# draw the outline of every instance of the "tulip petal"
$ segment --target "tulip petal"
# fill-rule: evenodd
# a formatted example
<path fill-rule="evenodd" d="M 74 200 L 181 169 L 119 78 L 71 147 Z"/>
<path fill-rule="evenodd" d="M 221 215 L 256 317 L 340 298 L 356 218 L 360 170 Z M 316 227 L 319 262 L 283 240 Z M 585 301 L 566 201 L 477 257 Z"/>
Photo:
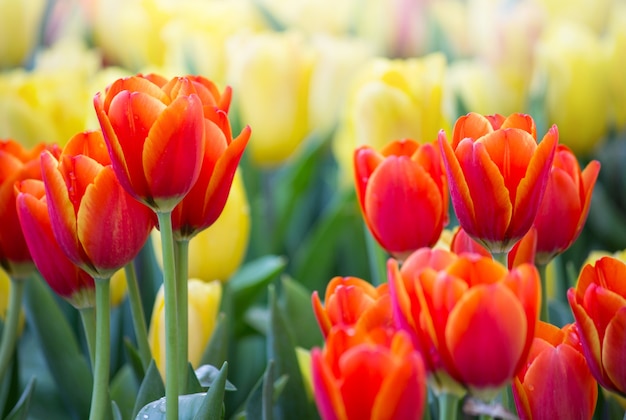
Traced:
<path fill-rule="evenodd" d="M 604 367 L 606 375 L 613 385 L 612 389 L 626 396 L 626 367 L 624 349 L 626 349 L 626 306 L 624 306 L 616 312 L 614 317 L 608 325 L 604 337 L 602 344 L 602 363 Z"/>
<path fill-rule="evenodd" d="M 324 361 L 321 350 L 315 347 L 311 352 L 312 370 L 311 369 L 315 398 L 318 409 L 322 418 L 326 420 L 347 420 L 348 418 L 346 414 L 344 405 L 341 394 L 336 381 L 331 371 Z"/>
<path fill-rule="evenodd" d="M 494 131 L 492 124 L 488 118 L 478 113 L 470 113 L 466 115 L 459 117 L 456 122 L 453 131 L 452 148 L 456 149 L 462 140 L 468 138 L 476 140 L 485 135 Z"/>
<path fill-rule="evenodd" d="M 527 132 L 536 140 L 536 126 L 533 118 L 527 114 L 515 113 L 508 116 L 501 124 L 499 128 L 503 129 L 508 128 L 515 128 L 523 130 Z"/>
<path fill-rule="evenodd" d="M 354 155 L 355 183 L 355 187 L 358 199 L 362 209 L 364 212 L 365 193 L 370 177 L 378 165 L 384 160 L 385 157 L 369 146 L 361 146 L 355 150 Z"/>

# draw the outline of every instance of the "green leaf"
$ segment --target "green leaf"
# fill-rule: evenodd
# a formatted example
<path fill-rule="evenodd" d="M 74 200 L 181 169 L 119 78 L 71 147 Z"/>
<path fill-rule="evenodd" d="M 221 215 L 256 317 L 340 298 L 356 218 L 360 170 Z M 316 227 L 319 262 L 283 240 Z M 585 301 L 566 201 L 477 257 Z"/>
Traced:
<path fill-rule="evenodd" d="M 141 359 L 137 348 L 133 344 L 131 340 L 127 336 L 124 339 L 124 345 L 129 365 L 138 381 L 142 381 L 145 373 Z"/>
<path fill-rule="evenodd" d="M 206 364 L 198 367 L 195 371 L 195 375 L 200 383 L 202 387 L 207 388 L 211 387 L 213 383 L 217 380 L 221 371 L 214 366 Z M 236 387 L 231 383 L 227 379 L 225 386 L 225 391 L 236 391 Z"/>
<path fill-rule="evenodd" d="M 80 350 L 75 336 L 72 330 L 47 285 L 39 278 L 32 278 L 27 281 L 25 289 L 24 302 L 24 307 L 28 323 L 33 329 L 62 399 L 78 418 L 87 418 L 89 414 L 93 381 L 90 369 L 84 355 Z"/>
<path fill-rule="evenodd" d="M 217 376 L 214 380 L 211 386 L 207 392 L 202 405 L 193 418 L 195 420 L 221 420 L 223 417 L 223 412 L 224 410 L 223 405 L 227 374 L 228 372 L 228 363 L 225 361 Z"/>
<path fill-rule="evenodd" d="M 204 390 L 200 381 L 195 372 L 191 363 L 188 363 L 187 385 L 186 390 L 186 394 L 192 394 L 204 392 Z"/>
<path fill-rule="evenodd" d="M 263 420 L 273 420 L 273 415 L 272 413 L 274 400 L 273 395 L 274 369 L 274 361 L 270 360 L 263 375 L 259 380 L 251 392 L 245 404 L 245 417 L 249 419 L 255 419 L 260 417 Z"/>
<path fill-rule="evenodd" d="M 150 403 L 157 400 L 165 395 L 165 388 L 160 374 L 154 360 L 152 360 L 146 372 L 146 374 L 139 388 L 139 389 L 133 410 L 133 418 L 136 417 L 141 408 Z"/>
<path fill-rule="evenodd" d="M 111 401 L 111 410 L 112 416 L 114 420 L 123 420 L 123 417 L 119 407 L 115 401 Z"/>
<path fill-rule="evenodd" d="M 286 267 L 286 261 L 283 257 L 272 255 L 267 255 L 245 264 L 235 273 L 228 283 L 228 288 L 232 291 L 233 297 L 233 304 L 237 311 L 244 311 L 254 301 L 261 291 L 265 290 L 268 284 L 272 282 Z"/>
<path fill-rule="evenodd" d="M 191 394 L 179 396 L 179 420 L 190 420 L 194 419 L 195 414 L 200 410 L 205 399 L 207 393 L 198 393 L 194 394 Z M 152 420 L 166 420 L 166 398 L 162 397 L 155 401 L 150 402 L 139 410 L 135 418 L 137 420 L 143 420 L 147 419 Z"/>
<path fill-rule="evenodd" d="M 220 313 L 218 317 L 216 325 L 211 337 L 204 351 L 200 364 L 203 365 L 211 365 L 215 366 L 223 364 L 227 360 L 228 356 L 229 331 L 228 329 L 229 323 L 225 313 Z"/>
<path fill-rule="evenodd" d="M 287 375 L 288 379 L 288 384 L 280 395 L 275 407 L 274 416 L 279 419 L 313 418 L 314 412 L 307 397 L 296 354 L 294 341 L 290 333 L 283 315 L 278 305 L 274 287 L 270 286 L 269 291 L 270 319 L 270 327 L 267 339 L 268 353 L 268 358 L 275 361 L 277 375 Z"/>
<path fill-rule="evenodd" d="M 32 377 L 29 381 L 20 398 L 17 403 L 10 412 L 4 420 L 26 420 L 28 417 L 30 404 L 36 382 L 36 378 Z"/>
<path fill-rule="evenodd" d="M 312 308 L 311 297 L 311 292 L 295 281 L 286 276 L 281 279 L 282 291 L 279 303 L 284 315 L 287 327 L 295 339 L 295 345 L 304 348 L 309 349 L 315 346 L 321 346 L 323 343 L 323 338 Z"/>
<path fill-rule="evenodd" d="M 130 418 L 132 414 L 138 390 L 138 384 L 132 367 L 128 363 L 119 370 L 113 378 L 110 385 L 110 392 L 112 400 L 116 403 L 117 410 L 119 410 L 122 418 Z"/>

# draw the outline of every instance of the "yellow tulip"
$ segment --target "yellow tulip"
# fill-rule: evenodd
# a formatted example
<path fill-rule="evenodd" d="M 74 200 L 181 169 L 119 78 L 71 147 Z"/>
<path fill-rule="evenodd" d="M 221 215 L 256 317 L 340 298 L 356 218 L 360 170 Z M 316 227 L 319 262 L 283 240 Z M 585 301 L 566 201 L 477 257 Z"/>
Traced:
<path fill-rule="evenodd" d="M 250 234 L 250 221 L 249 206 L 241 173 L 237 171 L 223 212 L 213 225 L 199 233 L 189 241 L 188 275 L 192 278 L 199 278 L 206 282 L 216 280 L 226 282 L 239 267 L 246 253 Z M 158 263 L 162 265 L 160 238 L 159 232 L 155 230 L 152 236 L 155 253 Z"/>
<path fill-rule="evenodd" d="M 242 122 L 253 127 L 254 131 L 246 150 L 253 162 L 260 166 L 269 167 L 278 166 L 294 154 L 311 129 L 308 116 L 309 89 L 313 64 L 313 53 L 301 35 L 294 32 L 243 34 L 232 37 L 227 44 L 228 73 L 227 80 L 233 88 L 236 109 Z"/>
<path fill-rule="evenodd" d="M 125 269 L 121 269 L 114 273 L 110 280 L 110 298 L 112 307 L 116 307 L 120 305 L 123 301 L 126 296 L 127 292 L 127 280 L 126 276 Z"/>
<path fill-rule="evenodd" d="M 24 65 L 37 45 L 47 1 L 43 0 L 0 0 L 0 68 L 6 68 Z"/>
<path fill-rule="evenodd" d="M 600 34 L 604 29 L 611 13 L 612 6 L 619 1 L 611 0 L 596 0 L 592 1 L 584 0 L 538 0 L 538 3 L 544 7 L 550 20 L 561 19 L 585 26 L 598 34 Z"/>
<path fill-rule="evenodd" d="M 626 2 L 618 2 L 613 9 L 607 35 L 604 41 L 606 46 L 609 59 L 609 79 L 611 99 L 612 122 L 616 127 L 620 131 L 626 128 L 626 77 L 624 77 L 624 70 L 626 67 Z"/>
<path fill-rule="evenodd" d="M 6 318 L 8 309 L 10 291 L 11 289 L 11 281 L 9 275 L 0 267 L 0 320 L 4 322 Z M 23 311 L 20 311 L 20 317 L 18 323 L 18 333 L 22 332 L 25 320 Z"/>
<path fill-rule="evenodd" d="M 547 122 L 558 125 L 560 141 L 568 146 L 579 156 L 588 154 L 599 144 L 606 134 L 608 129 L 609 97 L 608 59 L 599 39 L 589 28 L 571 23 L 561 22 L 550 26 L 540 41 L 538 53 L 538 64 L 540 77 L 546 82 L 540 88 L 545 92 L 546 116 Z"/>
<path fill-rule="evenodd" d="M 207 282 L 190 278 L 188 286 L 188 319 L 189 331 L 188 342 L 189 360 L 194 368 L 198 367 L 216 324 L 222 293 L 222 286 L 219 281 Z M 165 316 L 164 289 L 162 285 L 156 296 L 151 318 L 148 338 L 153 358 L 163 377 L 165 377 Z"/>
<path fill-rule="evenodd" d="M 369 62 L 356 79 L 354 87 L 348 94 L 346 109 L 334 140 L 334 151 L 345 180 L 352 180 L 352 160 L 354 149 L 359 146 L 366 145 L 379 149 L 390 141 L 405 138 L 411 138 L 420 142 L 430 142 L 435 140 L 440 129 L 446 129 L 449 125 L 444 106 L 444 78 L 446 66 L 446 58 L 441 54 L 435 53 L 423 57 L 404 60 L 374 59 Z"/>

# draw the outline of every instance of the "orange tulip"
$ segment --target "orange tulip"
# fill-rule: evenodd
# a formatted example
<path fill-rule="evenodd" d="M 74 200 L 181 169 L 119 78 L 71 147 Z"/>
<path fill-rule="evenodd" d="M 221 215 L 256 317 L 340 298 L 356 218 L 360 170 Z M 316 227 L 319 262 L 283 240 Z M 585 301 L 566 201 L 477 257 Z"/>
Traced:
<path fill-rule="evenodd" d="M 185 238 L 189 239 L 202 230 L 212 225 L 218 218 L 224 209 L 239 162 L 250 137 L 251 131 L 247 125 L 237 138 L 233 139 L 231 128 L 227 114 L 231 97 L 231 91 L 228 87 L 223 94 L 219 93 L 215 85 L 207 79 L 199 76 L 189 76 L 203 103 L 205 122 L 205 145 L 199 177 L 189 192 L 173 211 L 172 216 L 172 225 L 175 236 L 179 239 Z"/>
<path fill-rule="evenodd" d="M 154 214 L 148 208 L 131 197 L 120 184 L 110 164 L 109 157 L 101 132 L 94 131 L 76 134 L 68 143 L 58 160 L 50 152 L 44 152 L 41 157 L 42 177 L 45 184 L 46 196 L 51 223 L 55 237 L 70 260 L 96 278 L 107 278 L 134 258 L 146 241 L 154 224 Z"/>
<path fill-rule="evenodd" d="M 199 176 L 205 147 L 205 121 L 203 107 L 206 102 L 206 89 L 199 88 L 199 84 L 189 78 L 181 77 L 174 78 L 169 81 L 157 75 L 128 77 L 116 80 L 104 93 L 98 93 L 94 98 L 94 106 L 110 153 L 112 166 L 123 187 L 134 197 L 156 211 L 170 212 L 191 189 Z"/>
<path fill-rule="evenodd" d="M 377 287 L 361 279 L 353 277 L 334 277 L 328 284 L 324 298 L 325 306 L 321 302 L 318 292 L 314 291 L 312 295 L 313 309 L 323 335 L 326 338 L 335 325 L 353 327 L 360 323 L 365 323 L 371 328 L 391 325 L 392 321 L 391 310 L 387 284 L 383 284 Z"/>
<path fill-rule="evenodd" d="M 536 333 L 525 365 L 518 373 L 513 382 L 513 394 L 518 413 L 522 419 L 553 419 L 557 418 L 586 420 L 593 417 L 598 395 L 598 386 L 590 371 L 585 359 L 575 323 L 569 324 L 560 329 L 550 324 L 540 321 L 537 325 Z"/>
<path fill-rule="evenodd" d="M 537 145 L 535 122 L 529 115 L 513 114 L 506 118 L 500 115 L 486 117 L 475 113 L 470 113 L 458 119 L 453 130 L 452 142 L 448 143 L 444 131 L 439 132 L 439 141 L 448 176 L 453 205 L 460 224 L 468 234 L 481 243 L 491 252 L 501 253 L 506 252 L 529 230 L 534 220 L 543 197 L 558 140 L 557 126 L 552 126 L 541 142 Z"/>
<path fill-rule="evenodd" d="M 443 387 L 461 385 L 467 388 L 475 395 L 484 399 L 492 399 L 498 389 L 506 385 L 523 365 L 531 345 L 537 320 L 540 301 L 539 271 L 531 264 L 523 264 L 510 271 L 492 259 L 478 254 L 464 254 L 460 256 L 441 250 L 419 250 L 407 260 L 400 271 L 396 260 L 390 260 L 388 264 L 390 291 L 395 320 L 400 327 L 410 333 L 422 352 L 429 370 L 438 386 Z M 454 382 L 444 382 L 449 376 Z"/>
<path fill-rule="evenodd" d="M 45 149 L 58 156 L 60 150 L 54 146 L 47 146 L 40 144 L 27 151 L 21 144 L 13 140 L 1 140 L 0 145 L 0 264 L 7 273 L 14 277 L 22 277 L 31 272 L 34 267 L 28 248 L 23 235 L 16 210 L 14 184 L 18 181 L 29 179 L 41 179 L 41 167 L 39 161 L 40 155 Z"/>
<path fill-rule="evenodd" d="M 540 264 L 547 264 L 557 255 L 569 248 L 578 237 L 584 226 L 589 210 L 593 191 L 600 168 L 600 163 L 594 160 L 589 163 L 583 171 L 581 171 L 577 158 L 567 146 L 559 145 L 556 151 L 545 193 L 534 222 L 538 235 L 536 262 Z"/>
<path fill-rule="evenodd" d="M 363 215 L 371 232 L 381 246 L 396 257 L 403 258 L 418 248 L 434 245 L 440 237 L 443 227 L 448 223 L 448 194 L 446 178 L 440 154 L 433 144 L 421 144 L 409 139 L 389 143 L 380 153 L 368 146 L 361 146 L 355 150 L 354 157 L 356 191 Z"/>
<path fill-rule="evenodd" d="M 21 227 L 32 258 L 41 275 L 56 293 L 67 300 L 78 309 L 95 306 L 95 284 L 93 279 L 90 275 L 70 261 L 60 247 L 54 236 L 45 195 L 45 187 L 43 181 L 31 179 L 16 183 L 16 188 L 18 192 L 16 200 L 17 210 Z"/>
<path fill-rule="evenodd" d="M 567 295 L 580 335 L 582 345 L 587 362 L 593 375 L 600 385 L 606 389 L 626 396 L 626 281 L 626 264 L 615 257 L 604 257 L 592 264 L 585 265 L 581 271 L 575 288 L 570 288 Z"/>

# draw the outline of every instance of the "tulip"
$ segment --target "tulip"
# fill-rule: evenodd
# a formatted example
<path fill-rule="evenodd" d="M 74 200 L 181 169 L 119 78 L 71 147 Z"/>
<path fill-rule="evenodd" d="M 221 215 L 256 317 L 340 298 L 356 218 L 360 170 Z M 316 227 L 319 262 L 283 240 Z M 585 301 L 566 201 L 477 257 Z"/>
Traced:
<path fill-rule="evenodd" d="M 0 3 L 0 68 L 4 68 L 17 66 L 25 64 L 37 44 L 41 29 L 47 3 L 43 0 L 32 0 L 16 2 L 9 0 L 2 0 Z"/>
<path fill-rule="evenodd" d="M 103 93 L 97 93 L 93 100 L 96 112 L 111 158 L 111 164 L 121 184 L 131 195 L 157 212 L 170 212 L 191 189 L 199 176 L 205 147 L 205 123 L 202 94 L 191 79 L 182 77 L 174 78 L 169 81 L 156 75 L 119 78 Z"/>
<path fill-rule="evenodd" d="M 461 227 L 473 238 L 482 244 L 492 253 L 506 253 L 531 227 L 544 194 L 558 140 L 558 130 L 554 125 L 537 145 L 535 122 L 529 115 L 513 114 L 506 118 L 500 115 L 484 116 L 472 112 L 459 118 L 454 126 L 452 142 L 448 143 L 444 132 L 440 131 L 439 142 L 447 172 L 453 206 Z"/>
<path fill-rule="evenodd" d="M 567 295 L 579 332 L 586 360 L 594 377 L 602 387 L 610 391 L 626 396 L 626 364 L 624 360 L 624 351 L 626 340 L 626 290 L 624 280 L 626 276 L 626 263 L 614 257 L 602 257 L 593 264 L 587 264 L 582 268 L 575 288 L 569 288 Z"/>
<path fill-rule="evenodd" d="M 312 376 L 315 399 L 322 419 L 420 419 L 425 405 L 425 374 L 422 360 L 411 344 L 410 338 L 402 331 L 398 331 L 388 336 L 375 330 L 369 334 L 361 334 L 339 326 L 331 330 L 324 349 L 314 348 L 311 353 L 312 363 Z"/>
<path fill-rule="evenodd" d="M 11 292 L 12 284 L 11 280 L 6 272 L 0 267 L 0 321 L 6 324 L 7 313 L 8 313 L 10 301 L 9 297 Z M 20 311 L 17 328 L 17 334 L 20 334 L 23 329 L 25 317 L 23 311 Z"/>
<path fill-rule="evenodd" d="M 353 156 L 355 148 L 364 145 L 368 145 L 380 151 L 386 144 L 395 139 L 411 138 L 426 142 L 433 141 L 442 127 L 447 128 L 449 124 L 445 115 L 443 103 L 444 78 L 446 66 L 446 60 L 444 55 L 436 53 L 422 57 L 403 60 L 373 59 L 355 76 L 354 86 L 348 94 L 344 115 L 342 117 L 333 144 L 333 149 L 342 173 L 347 176 L 353 173 Z"/>
<path fill-rule="evenodd" d="M 622 2 L 614 2 L 614 8 L 611 13 L 611 20 L 607 29 L 607 35 L 604 39 L 604 45 L 607 51 L 609 63 L 609 76 L 610 105 L 613 125 L 619 133 L 626 128 L 626 81 L 622 75 L 622 70 L 626 64 L 626 5 Z"/>
<path fill-rule="evenodd" d="M 438 240 L 444 226 L 448 221 L 448 194 L 446 178 L 440 155 L 436 147 L 432 144 L 420 145 L 411 139 L 389 143 L 380 153 L 367 146 L 359 147 L 354 154 L 355 180 L 357 194 L 363 215 L 371 232 L 381 246 L 393 255 L 403 258 L 416 249 L 426 246 L 433 246 Z"/>
<path fill-rule="evenodd" d="M 364 280 L 354 277 L 334 277 L 327 286 L 323 306 L 317 291 L 313 291 L 312 298 L 313 310 L 323 335 L 326 339 L 334 326 L 362 328 L 366 330 L 376 327 L 391 326 L 391 311 L 388 290 L 386 284 L 376 287 Z"/>
<path fill-rule="evenodd" d="M 468 389 L 472 394 L 487 401 L 493 398 L 500 388 L 509 383 L 525 362 L 533 339 L 540 301 L 539 275 L 536 268 L 529 264 L 523 264 L 510 271 L 491 258 L 475 254 L 464 254 L 460 256 L 441 250 L 422 249 L 415 252 L 399 270 L 397 261 L 391 259 L 388 264 L 390 295 L 397 325 L 411 335 L 416 346 L 421 351 L 436 389 L 451 392 L 460 385 Z"/>
<path fill-rule="evenodd" d="M 600 168 L 600 164 L 597 160 L 592 161 L 581 171 L 577 158 L 567 146 L 559 145 L 556 151 L 545 193 L 534 222 L 538 234 L 536 264 L 545 265 L 557 255 L 563 252 L 570 247 L 580 234 L 587 218 L 591 202 L 591 197 Z"/>
<path fill-rule="evenodd" d="M 46 196 L 53 232 L 59 244 L 70 260 L 94 277 L 106 279 L 134 258 L 144 244 L 154 224 L 153 214 L 150 210 L 135 200 L 122 188 L 110 164 L 106 147 L 100 131 L 91 131 L 78 134 L 69 141 L 58 160 L 49 152 L 44 152 L 41 157 L 42 177 L 45 184 Z"/>
<path fill-rule="evenodd" d="M 43 279 L 48 283 L 52 290 L 65 299 L 78 309 L 95 307 L 95 286 L 93 277 L 73 263 L 66 255 L 55 238 L 48 211 L 45 193 L 45 187 L 43 181 L 31 179 L 19 182 L 16 187 L 19 192 L 16 199 L 17 209 L 20 223 L 33 260 Z"/>
<path fill-rule="evenodd" d="M 220 281 L 205 282 L 198 279 L 188 279 L 188 294 L 189 300 L 188 313 L 189 331 L 192 333 L 188 335 L 189 361 L 194 367 L 198 367 L 216 324 L 222 293 L 222 287 Z M 165 355 L 166 339 L 164 306 L 165 308 L 164 290 L 162 286 L 156 296 L 150 324 L 149 341 L 153 357 L 160 372 L 164 378 L 166 359 Z"/>
<path fill-rule="evenodd" d="M 41 179 L 41 170 L 39 160 L 39 156 L 44 150 L 48 150 L 51 154 L 57 155 L 61 152 L 55 147 L 45 145 L 41 143 L 29 150 L 25 149 L 22 145 L 13 140 L 1 140 L 0 145 L 0 264 L 12 278 L 23 277 L 30 273 L 34 267 L 19 221 L 16 207 L 14 186 L 15 182 L 27 179 Z"/>
<path fill-rule="evenodd" d="M 540 321 L 537 325 L 536 333 L 525 365 L 517 374 L 513 382 L 513 394 L 518 413 L 522 419 L 548 419 L 561 418 L 585 420 L 593 417 L 598 395 L 598 386 L 589 369 L 584 356 L 577 329 L 575 324 L 569 324 L 560 329 L 550 324 Z"/>
<path fill-rule="evenodd" d="M 174 209 L 172 213 L 172 226 L 176 240 L 189 240 L 199 232 L 212 225 L 218 218 L 222 212 L 229 194 L 235 173 L 251 132 L 249 126 L 245 127 L 239 136 L 233 139 L 230 125 L 227 114 L 230 103 L 230 91 L 229 87 L 221 96 L 214 84 L 209 80 L 202 77 L 190 77 L 200 96 L 204 107 L 205 123 L 205 144 L 200 173 L 198 179 L 185 197 Z"/>

